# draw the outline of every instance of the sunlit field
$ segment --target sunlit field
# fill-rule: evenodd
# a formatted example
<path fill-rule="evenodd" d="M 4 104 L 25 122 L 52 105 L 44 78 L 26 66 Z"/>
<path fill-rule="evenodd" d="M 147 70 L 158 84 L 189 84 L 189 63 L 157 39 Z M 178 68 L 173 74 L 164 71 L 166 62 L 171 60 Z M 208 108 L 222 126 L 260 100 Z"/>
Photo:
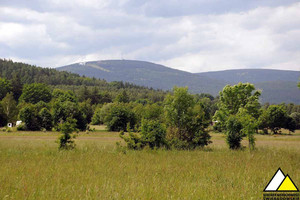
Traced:
<path fill-rule="evenodd" d="M 46 132 L 0 132 L 0 199 L 145 199 L 262 199 L 262 191 L 277 169 L 281 167 L 284 173 L 288 173 L 298 187 L 300 187 L 300 130 L 290 135 L 273 136 L 256 135 L 256 150 L 251 152 L 247 148 L 247 141 L 243 142 L 245 149 L 241 151 L 232 151 L 227 148 L 223 134 L 212 133 L 212 144 L 205 148 L 192 151 L 145 150 L 135 151 L 120 149 L 116 147 L 116 142 L 120 140 L 117 132 L 106 132 L 103 127 L 92 127 L 97 131 L 79 133 L 76 142 L 76 149 L 72 151 L 58 151 L 58 145 L 55 141 L 60 133 Z"/>

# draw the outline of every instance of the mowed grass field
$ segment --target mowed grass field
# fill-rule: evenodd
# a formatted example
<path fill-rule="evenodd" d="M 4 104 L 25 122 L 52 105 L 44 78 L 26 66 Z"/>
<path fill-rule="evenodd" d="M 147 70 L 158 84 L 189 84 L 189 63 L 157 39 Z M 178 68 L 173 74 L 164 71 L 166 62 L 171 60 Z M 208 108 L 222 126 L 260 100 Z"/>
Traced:
<path fill-rule="evenodd" d="M 76 140 L 77 148 L 72 151 L 59 151 L 55 142 L 60 133 L 44 132 L 0 132 L 0 199 L 131 199 L 256 199 L 262 199 L 262 191 L 279 167 L 292 178 L 296 185 L 300 188 L 300 130 L 291 135 L 273 136 L 256 135 L 257 150 L 251 152 L 247 149 L 240 151 L 231 151 L 227 148 L 224 136 L 220 134 L 211 134 L 213 143 L 203 150 L 185 151 L 149 150 L 137 151 L 121 150 L 116 147 L 115 143 L 120 140 L 117 133 L 99 130 L 88 134 L 80 132 Z M 247 140 L 243 144 L 247 146 Z"/>

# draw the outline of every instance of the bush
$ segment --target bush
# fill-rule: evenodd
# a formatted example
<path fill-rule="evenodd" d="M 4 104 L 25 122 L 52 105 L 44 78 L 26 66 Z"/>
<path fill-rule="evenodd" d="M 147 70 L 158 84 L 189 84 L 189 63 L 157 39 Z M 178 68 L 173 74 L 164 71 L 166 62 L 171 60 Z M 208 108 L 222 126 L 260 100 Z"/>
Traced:
<path fill-rule="evenodd" d="M 139 150 L 143 148 L 144 148 L 145 144 L 142 140 L 141 135 L 137 133 L 135 133 L 129 132 L 129 135 L 127 136 L 125 136 L 124 131 L 122 131 L 120 132 L 120 136 L 126 143 L 128 148 L 131 149 L 135 150 Z"/>
<path fill-rule="evenodd" d="M 226 141 L 229 146 L 230 149 L 240 149 L 241 147 L 242 133 L 241 135 L 242 126 L 241 122 L 238 120 L 236 116 L 230 116 L 227 122 L 226 123 Z"/>
<path fill-rule="evenodd" d="M 25 131 L 26 129 L 26 127 L 24 123 L 23 123 L 19 125 L 18 124 L 17 129 L 19 131 Z"/>
<path fill-rule="evenodd" d="M 64 123 L 60 124 L 60 130 L 62 134 L 59 138 L 58 140 L 59 144 L 59 149 L 63 149 L 68 150 L 73 149 L 75 148 L 75 144 L 73 138 L 75 138 L 75 136 L 72 136 L 72 134 L 75 130 L 76 132 L 76 120 L 71 118 L 67 118 L 67 119 Z"/>
<path fill-rule="evenodd" d="M 12 132 L 12 128 L 7 127 L 6 130 L 6 132 Z"/>
<path fill-rule="evenodd" d="M 158 121 L 154 120 L 148 120 L 144 119 L 142 120 L 141 129 L 141 137 L 142 141 L 152 149 L 154 148 L 158 148 L 166 145 L 166 129 L 164 125 Z"/>
<path fill-rule="evenodd" d="M 139 133 L 135 133 L 129 132 L 128 136 L 125 136 L 124 131 L 121 131 L 120 136 L 126 143 L 128 148 L 131 149 L 136 149 L 134 150 L 142 149 L 146 146 L 149 146 L 151 149 L 158 148 L 165 146 L 167 146 L 166 137 L 166 130 L 165 126 L 158 121 L 154 120 L 150 120 L 142 119 L 141 129 Z"/>

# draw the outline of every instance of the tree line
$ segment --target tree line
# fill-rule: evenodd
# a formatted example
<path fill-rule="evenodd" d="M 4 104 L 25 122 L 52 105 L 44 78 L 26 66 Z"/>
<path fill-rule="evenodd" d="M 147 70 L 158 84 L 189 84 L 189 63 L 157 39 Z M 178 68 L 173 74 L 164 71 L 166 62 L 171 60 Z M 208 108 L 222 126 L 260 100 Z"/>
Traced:
<path fill-rule="evenodd" d="M 1 67 L 0 90 L 0 126 L 4 126 L 9 122 L 15 123 L 18 119 L 24 123 L 17 127 L 21 130 L 35 130 L 60 131 L 64 130 L 67 134 L 62 140 L 68 145 L 67 136 L 72 128 L 83 131 L 89 129 L 89 124 L 105 124 L 110 131 L 120 131 L 120 136 L 125 142 L 128 148 L 135 149 L 141 149 L 147 146 L 151 148 L 165 148 L 192 149 L 205 146 L 211 143 L 209 132 L 212 122 L 214 131 L 225 133 L 228 146 L 232 149 L 241 149 L 241 139 L 246 137 L 252 150 L 255 146 L 255 133 L 268 134 L 279 134 L 282 128 L 287 129 L 292 132 L 300 127 L 300 106 L 292 104 L 271 105 L 267 104 L 261 105 L 259 99 L 261 92 L 256 90 L 253 84 L 241 83 L 232 86 L 226 85 L 217 97 L 207 94 L 190 94 L 187 88 L 176 87 L 170 92 L 143 87 L 121 82 L 110 82 L 82 77 L 66 72 L 59 72 L 55 70 L 39 68 L 20 63 L 15 63 L 11 61 L 0 60 L 5 69 Z M 46 83 L 35 77 L 43 76 L 54 80 L 58 77 L 65 77 L 60 83 L 65 85 L 51 84 L 51 79 Z M 88 80 L 89 84 L 77 85 L 75 79 L 79 81 Z M 24 74 L 33 78 L 33 83 L 24 78 Z M 14 68 L 18 69 L 13 74 L 7 75 Z M 71 82 L 62 82 L 67 80 Z"/>

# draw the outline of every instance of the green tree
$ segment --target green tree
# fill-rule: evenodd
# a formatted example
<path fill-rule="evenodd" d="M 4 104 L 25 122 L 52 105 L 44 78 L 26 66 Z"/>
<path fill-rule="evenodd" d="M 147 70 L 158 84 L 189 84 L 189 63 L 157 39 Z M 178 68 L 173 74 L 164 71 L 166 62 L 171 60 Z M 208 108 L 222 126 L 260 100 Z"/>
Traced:
<path fill-rule="evenodd" d="M 294 120 L 296 125 L 296 129 L 300 129 L 300 113 L 299 112 L 295 112 L 291 114 L 290 117 Z"/>
<path fill-rule="evenodd" d="M 7 119 L 5 114 L 1 103 L 0 104 L 0 127 L 6 126 L 7 123 Z"/>
<path fill-rule="evenodd" d="M 32 84 L 28 84 L 24 85 L 23 92 L 20 98 L 22 100 L 25 102 L 35 104 L 39 102 L 40 101 L 49 102 L 51 99 L 51 93 L 50 89 L 47 85 L 38 83 L 34 83 Z"/>
<path fill-rule="evenodd" d="M 168 95 L 165 100 L 165 106 L 166 120 L 168 128 L 167 136 L 169 140 L 171 140 L 172 145 L 177 148 L 182 148 L 191 149 L 195 148 L 199 146 L 202 147 L 210 143 L 210 136 L 206 130 L 209 124 L 209 119 L 206 118 L 206 114 L 200 104 L 196 104 L 195 100 L 192 95 L 188 93 L 188 88 L 180 88 L 174 87 L 174 95 Z"/>
<path fill-rule="evenodd" d="M 257 120 L 252 116 L 250 115 L 246 109 L 241 108 L 238 113 L 237 115 L 236 115 L 242 126 L 241 132 L 242 132 L 244 136 L 247 136 L 249 145 L 249 149 L 252 150 L 255 148 L 255 139 L 254 135 L 256 131 L 258 128 L 258 120 Z"/>
<path fill-rule="evenodd" d="M 21 81 L 20 74 L 18 73 L 14 73 L 12 78 L 11 81 L 11 90 L 13 93 L 14 98 L 17 102 L 22 93 L 23 85 Z"/>
<path fill-rule="evenodd" d="M 79 108 L 82 113 L 83 113 L 86 120 L 88 124 L 91 122 L 93 115 L 94 111 L 93 113 L 92 103 L 91 105 L 91 99 L 89 99 L 83 102 L 79 103 Z"/>
<path fill-rule="evenodd" d="M 242 136 L 243 137 L 241 130 L 243 128 L 241 123 L 237 117 L 238 116 L 232 115 L 230 116 L 229 116 L 227 121 L 226 122 L 226 141 L 229 146 L 229 148 L 234 150 L 236 149 L 240 149 L 241 147 Z"/>
<path fill-rule="evenodd" d="M 117 95 L 114 101 L 115 102 L 124 103 L 128 103 L 129 101 L 129 97 L 126 91 L 124 89 L 122 92 Z"/>
<path fill-rule="evenodd" d="M 8 122 L 16 122 L 18 113 L 17 104 L 12 93 L 7 93 L 7 94 L 3 99 L 1 103 L 2 105 L 3 111 Z"/>
<path fill-rule="evenodd" d="M 100 107 L 96 108 L 96 109 L 93 115 L 92 119 L 91 124 L 95 125 L 99 125 L 104 123 L 103 122 L 101 119 L 101 107 Z"/>
<path fill-rule="evenodd" d="M 108 103 L 104 104 L 100 109 L 100 107 L 96 109 L 96 110 L 93 116 L 92 120 L 92 124 L 97 125 L 103 124 L 107 121 L 106 120 L 107 117 L 111 111 L 111 108 L 115 105 L 112 103 Z"/>
<path fill-rule="evenodd" d="M 105 117 L 104 121 L 110 131 L 121 131 L 119 130 L 127 131 L 127 124 L 130 124 L 130 128 L 133 129 L 135 125 L 136 121 L 134 113 L 129 108 L 126 104 L 122 103 L 114 103 L 110 109 L 109 110 L 106 117 Z"/>
<path fill-rule="evenodd" d="M 20 110 L 19 117 L 25 124 L 27 130 L 38 131 L 36 130 L 41 130 L 41 126 L 38 114 L 38 112 L 35 106 L 30 104 L 26 105 Z"/>
<path fill-rule="evenodd" d="M 242 147 L 238 143 L 242 140 L 241 133 L 242 133 L 248 137 L 249 144 L 249 148 L 253 150 L 255 143 L 254 133 L 258 128 L 257 123 L 257 119 L 260 114 L 260 108 L 259 97 L 261 94 L 261 92 L 255 90 L 254 85 L 249 83 L 241 83 L 232 86 L 226 85 L 220 93 L 220 99 L 218 105 L 219 110 L 217 110 L 213 118 L 218 121 L 216 126 L 227 133 L 227 141 L 229 144 L 231 140 L 234 145 L 233 146 L 229 145 L 230 149 L 236 149 Z"/>
<path fill-rule="evenodd" d="M 57 126 L 61 121 L 65 121 L 70 117 L 74 119 L 76 119 L 76 124 L 77 124 L 76 128 L 83 131 L 84 130 L 86 130 L 87 126 L 87 122 L 86 118 L 83 113 L 80 109 L 78 103 L 76 103 L 68 101 L 63 102 L 57 101 L 56 100 L 53 104 L 52 111 L 53 115 L 54 125 L 55 125 Z"/>
<path fill-rule="evenodd" d="M 39 116 L 41 128 L 43 128 L 49 131 L 52 129 L 53 125 L 52 115 L 51 115 L 50 111 L 46 108 L 42 108 L 40 112 L 39 111 Z"/>
<path fill-rule="evenodd" d="M 279 133 L 281 128 L 285 128 L 287 124 L 287 117 L 288 117 L 286 109 L 284 105 L 270 105 L 266 111 L 265 109 L 259 119 L 260 123 L 260 128 L 269 129 L 274 133 L 272 134 L 277 134 Z"/>
<path fill-rule="evenodd" d="M 151 149 L 158 148 L 159 148 L 166 145 L 166 127 L 160 121 L 156 120 L 151 120 L 143 119 L 141 125 L 141 138 L 143 142 L 144 143 L 148 145 Z"/>
<path fill-rule="evenodd" d="M 5 97 L 7 93 L 11 91 L 11 86 L 10 82 L 5 79 L 0 77 L 0 100 L 1 100 Z"/>
<path fill-rule="evenodd" d="M 97 104 L 101 103 L 101 101 L 102 95 L 100 93 L 98 88 L 97 87 L 93 87 L 93 88 L 90 95 L 91 104 Z"/>
<path fill-rule="evenodd" d="M 148 145 L 151 149 L 158 148 L 165 146 L 167 146 L 166 137 L 166 127 L 160 121 L 143 119 L 142 122 L 141 129 L 139 133 L 135 133 L 129 132 L 128 136 L 125 135 L 123 131 L 120 133 L 120 137 L 126 142 L 128 148 L 138 150 L 143 148 Z"/>
<path fill-rule="evenodd" d="M 78 101 L 74 93 L 75 92 L 73 92 L 69 90 L 66 91 L 61 89 L 54 89 L 52 93 L 53 100 L 54 98 L 56 102 L 57 101 L 63 102 L 68 101 L 72 102 L 77 103 Z"/>
<path fill-rule="evenodd" d="M 228 85 L 223 88 L 223 89 L 220 93 L 220 100 L 218 104 L 218 106 L 219 110 L 215 113 L 214 118 L 214 119 L 219 121 L 219 123 L 224 124 L 226 121 L 228 116 L 237 114 L 240 108 L 245 108 L 250 115 L 256 118 L 259 116 L 259 111 L 260 105 L 258 100 L 261 93 L 260 91 L 255 91 L 255 88 L 253 84 L 247 83 L 241 83 L 232 86 Z"/>
<path fill-rule="evenodd" d="M 86 85 L 85 85 L 81 87 L 79 91 L 79 96 L 78 94 L 79 100 L 80 102 L 84 101 L 90 98 L 90 92 Z"/>
<path fill-rule="evenodd" d="M 63 150 L 67 150 L 74 149 L 75 147 L 75 143 L 73 139 L 76 136 L 72 136 L 72 134 L 75 130 L 76 132 L 76 119 L 68 118 L 67 119 L 67 120 L 60 124 L 60 127 L 61 135 L 58 140 L 59 144 L 59 149 Z"/>

